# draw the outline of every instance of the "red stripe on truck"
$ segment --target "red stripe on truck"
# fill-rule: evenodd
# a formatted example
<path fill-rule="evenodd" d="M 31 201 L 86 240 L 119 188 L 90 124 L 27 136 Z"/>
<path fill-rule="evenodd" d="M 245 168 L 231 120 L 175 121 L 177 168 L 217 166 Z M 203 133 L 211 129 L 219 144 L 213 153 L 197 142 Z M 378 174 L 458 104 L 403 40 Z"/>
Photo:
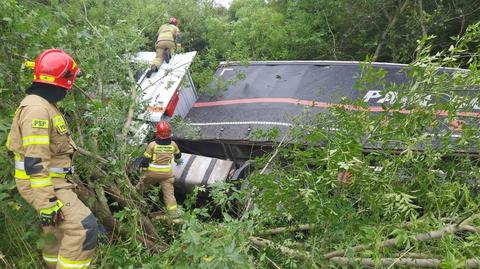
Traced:
<path fill-rule="evenodd" d="M 237 99 L 217 101 L 203 102 L 197 102 L 193 104 L 193 107 L 198 108 L 208 107 L 223 106 L 243 104 L 247 104 L 268 103 L 270 104 L 275 103 L 292 104 L 297 105 L 310 106 L 323 108 L 336 107 L 334 106 L 341 107 L 345 109 L 355 111 L 385 112 L 386 111 L 383 107 L 379 106 L 369 106 L 366 108 L 358 106 L 341 104 L 335 103 L 319 102 L 310 100 L 305 100 L 290 98 L 250 98 L 246 99 Z M 480 112 L 456 112 L 457 116 L 474 117 L 480 118 Z M 390 112 L 398 112 L 404 114 L 410 114 L 413 112 L 405 109 L 399 110 L 387 110 Z M 436 114 L 440 116 L 448 116 L 448 111 L 437 111 Z"/>

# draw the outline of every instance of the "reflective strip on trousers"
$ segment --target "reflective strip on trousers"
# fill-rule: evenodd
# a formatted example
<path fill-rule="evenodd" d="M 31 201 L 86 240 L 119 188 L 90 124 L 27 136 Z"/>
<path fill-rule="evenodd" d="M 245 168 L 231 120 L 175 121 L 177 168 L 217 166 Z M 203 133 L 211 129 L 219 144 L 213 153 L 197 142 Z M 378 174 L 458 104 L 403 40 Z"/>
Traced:
<path fill-rule="evenodd" d="M 61 266 L 61 268 L 72 269 L 85 269 L 89 268 L 90 262 L 91 264 L 91 259 L 84 260 L 80 261 L 76 261 L 67 259 L 59 255 L 58 257 L 58 261 Z"/>
<path fill-rule="evenodd" d="M 30 175 L 27 175 L 25 171 L 26 170 L 23 170 L 15 169 L 15 172 L 14 177 L 18 179 L 25 180 L 29 180 L 31 179 Z M 52 178 L 58 178 L 65 179 L 67 175 L 66 173 L 59 174 L 57 173 L 49 173 L 49 176 Z"/>
<path fill-rule="evenodd" d="M 172 166 L 170 165 L 160 165 L 150 164 L 148 168 L 149 171 L 160 172 L 171 172 L 172 170 Z"/>
<path fill-rule="evenodd" d="M 173 211 L 177 210 L 177 205 L 170 205 L 172 206 L 167 206 L 167 210 L 169 211 Z"/>
<path fill-rule="evenodd" d="M 30 178 L 31 186 L 31 188 L 37 188 L 51 186 L 53 185 L 53 183 L 50 177 L 45 177 L 43 178 Z"/>
<path fill-rule="evenodd" d="M 27 136 L 22 138 L 23 144 L 23 146 L 34 145 L 46 145 L 50 144 L 50 140 L 49 136 Z"/>
<path fill-rule="evenodd" d="M 69 172 L 73 173 L 74 169 L 73 165 L 72 167 L 60 168 L 51 168 L 49 169 L 50 173 L 50 177 L 61 178 L 66 178 L 66 176 Z M 15 175 L 14 177 L 21 179 L 30 179 L 30 176 L 26 174 L 25 170 L 24 163 L 23 161 L 15 161 Z"/>
<path fill-rule="evenodd" d="M 57 255 L 52 255 L 43 253 L 43 258 L 46 262 L 50 264 L 54 264 L 57 263 L 58 260 Z"/>
<path fill-rule="evenodd" d="M 30 176 L 26 174 L 25 170 L 23 170 L 15 169 L 15 172 L 14 177 L 18 179 L 27 180 L 31 179 L 30 178 Z"/>
<path fill-rule="evenodd" d="M 74 166 L 70 167 L 62 168 L 50 168 L 49 170 L 51 178 L 52 177 L 62 178 L 66 178 L 66 175 L 69 174 L 73 174 L 74 172 Z"/>
<path fill-rule="evenodd" d="M 25 170 L 24 166 L 24 162 L 22 161 L 15 161 L 15 169 L 21 170 Z"/>
<path fill-rule="evenodd" d="M 55 168 L 50 168 L 49 171 L 53 173 L 63 174 L 68 173 L 71 171 L 73 171 L 73 167 L 61 168 L 57 168 L 53 167 Z"/>
<path fill-rule="evenodd" d="M 61 174 L 57 173 L 51 173 L 53 172 L 49 173 L 50 177 L 54 178 L 58 178 L 65 179 L 67 175 L 66 173 Z"/>

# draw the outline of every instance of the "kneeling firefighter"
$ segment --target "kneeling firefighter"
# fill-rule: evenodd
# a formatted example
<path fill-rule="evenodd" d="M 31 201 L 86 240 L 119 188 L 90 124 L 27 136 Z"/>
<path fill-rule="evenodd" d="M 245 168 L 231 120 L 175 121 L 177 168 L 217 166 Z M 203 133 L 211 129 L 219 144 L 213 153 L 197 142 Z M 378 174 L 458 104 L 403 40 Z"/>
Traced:
<path fill-rule="evenodd" d="M 174 222 L 179 221 L 177 210 L 177 202 L 174 193 L 174 185 L 175 179 L 173 175 L 173 162 L 181 162 L 181 153 L 176 143 L 171 139 L 172 135 L 170 124 L 166 121 L 160 121 L 156 127 L 156 139 L 148 144 L 143 157 L 137 159 L 139 166 L 147 168 L 144 176 L 136 187 L 143 193 L 149 186 L 156 184 L 160 184 L 162 189 L 164 202 L 167 210 L 167 214 Z"/>
<path fill-rule="evenodd" d="M 157 40 L 155 45 L 156 49 L 156 55 L 152 62 L 150 69 L 146 72 L 146 77 L 149 78 L 151 77 L 152 73 L 157 72 L 164 61 L 168 64 L 176 48 L 181 46 L 181 42 L 180 31 L 178 27 L 178 21 L 176 17 L 171 17 L 168 24 L 164 24 L 159 28 Z"/>
<path fill-rule="evenodd" d="M 72 158 L 76 148 L 65 120 L 55 103 L 63 99 L 71 88 L 80 71 L 74 60 L 66 52 L 56 49 L 50 49 L 43 52 L 37 57 L 33 66 L 34 70 L 34 79 L 31 86 L 26 91 L 27 95 L 21 102 L 15 114 L 7 142 L 7 148 L 15 154 L 15 177 L 17 189 L 23 198 L 38 211 L 44 234 L 52 234 L 55 240 L 47 240 L 43 248 L 43 258 L 49 268 L 89 268 L 96 245 L 98 228 L 96 219 L 90 210 L 81 202 L 73 191 L 74 185 L 66 179 L 73 173 Z"/>

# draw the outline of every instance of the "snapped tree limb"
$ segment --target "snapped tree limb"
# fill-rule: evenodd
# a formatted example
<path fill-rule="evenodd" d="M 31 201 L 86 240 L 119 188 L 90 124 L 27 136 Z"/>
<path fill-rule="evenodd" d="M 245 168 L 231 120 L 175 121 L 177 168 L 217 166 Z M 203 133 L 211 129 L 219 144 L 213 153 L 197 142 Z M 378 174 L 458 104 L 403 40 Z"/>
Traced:
<path fill-rule="evenodd" d="M 413 267 L 430 268 L 439 268 L 442 261 L 439 259 L 429 259 L 399 258 L 381 258 L 377 260 L 369 258 L 349 257 L 332 257 L 329 261 L 337 264 L 344 265 L 354 265 L 359 264 L 363 266 L 368 267 L 376 268 L 380 264 L 384 266 L 390 266 L 394 265 L 401 266 Z M 480 259 L 469 259 L 465 261 L 464 268 L 478 268 L 480 265 Z"/>
<path fill-rule="evenodd" d="M 259 235 L 267 235 L 278 234 L 287 232 L 302 231 L 310 230 L 314 228 L 315 226 L 316 225 L 306 224 L 301 224 L 299 225 L 292 226 L 288 227 L 281 227 L 269 229 L 262 231 L 259 232 Z"/>
<path fill-rule="evenodd" d="M 108 164 L 109 162 L 109 161 L 102 157 L 98 155 L 92 153 L 80 147 L 77 148 L 78 153 L 79 153 L 85 156 L 94 158 L 95 159 L 103 164 Z"/>
<path fill-rule="evenodd" d="M 312 260 L 313 256 L 309 253 L 296 250 L 277 244 L 269 240 L 263 238 L 251 236 L 250 235 L 249 239 L 252 244 L 259 247 L 268 248 L 279 249 L 281 253 L 287 256 L 304 260 Z"/>
<path fill-rule="evenodd" d="M 418 241 L 425 241 L 429 240 L 442 238 L 446 235 L 464 231 L 469 232 L 476 232 L 478 228 L 476 228 L 466 224 L 470 223 L 473 219 L 478 217 L 478 213 L 461 222 L 457 224 L 452 224 L 445 227 L 444 228 L 426 233 L 417 234 L 414 238 Z M 326 259 L 330 259 L 334 257 L 338 257 L 345 256 L 348 250 L 339 250 L 325 254 L 324 257 Z M 380 248 L 392 247 L 396 244 L 396 239 L 389 239 L 380 243 Z M 353 247 L 349 249 L 350 251 L 357 252 L 362 251 L 367 249 L 371 246 L 362 244 Z"/>
<path fill-rule="evenodd" d="M 133 71 L 130 69 L 128 69 L 128 75 L 131 82 L 131 101 L 130 106 L 128 112 L 127 119 L 122 130 L 122 140 L 126 140 L 126 139 L 128 132 L 130 126 L 133 121 L 135 105 L 136 105 L 137 97 L 137 88 L 138 86 L 133 74 Z"/>

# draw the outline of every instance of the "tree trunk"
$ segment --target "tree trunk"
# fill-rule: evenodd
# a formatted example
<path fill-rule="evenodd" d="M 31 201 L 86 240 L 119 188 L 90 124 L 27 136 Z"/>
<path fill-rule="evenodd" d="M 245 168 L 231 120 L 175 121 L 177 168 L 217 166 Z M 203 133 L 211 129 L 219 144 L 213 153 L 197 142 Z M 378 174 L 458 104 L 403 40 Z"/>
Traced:
<path fill-rule="evenodd" d="M 373 56 L 372 61 L 376 61 L 380 55 L 382 49 L 387 40 L 388 35 L 392 27 L 393 28 L 394 27 L 400 16 L 404 11 L 408 5 L 409 4 L 409 0 L 405 0 L 401 6 L 394 15 L 389 22 L 378 43 L 378 45 Z"/>

